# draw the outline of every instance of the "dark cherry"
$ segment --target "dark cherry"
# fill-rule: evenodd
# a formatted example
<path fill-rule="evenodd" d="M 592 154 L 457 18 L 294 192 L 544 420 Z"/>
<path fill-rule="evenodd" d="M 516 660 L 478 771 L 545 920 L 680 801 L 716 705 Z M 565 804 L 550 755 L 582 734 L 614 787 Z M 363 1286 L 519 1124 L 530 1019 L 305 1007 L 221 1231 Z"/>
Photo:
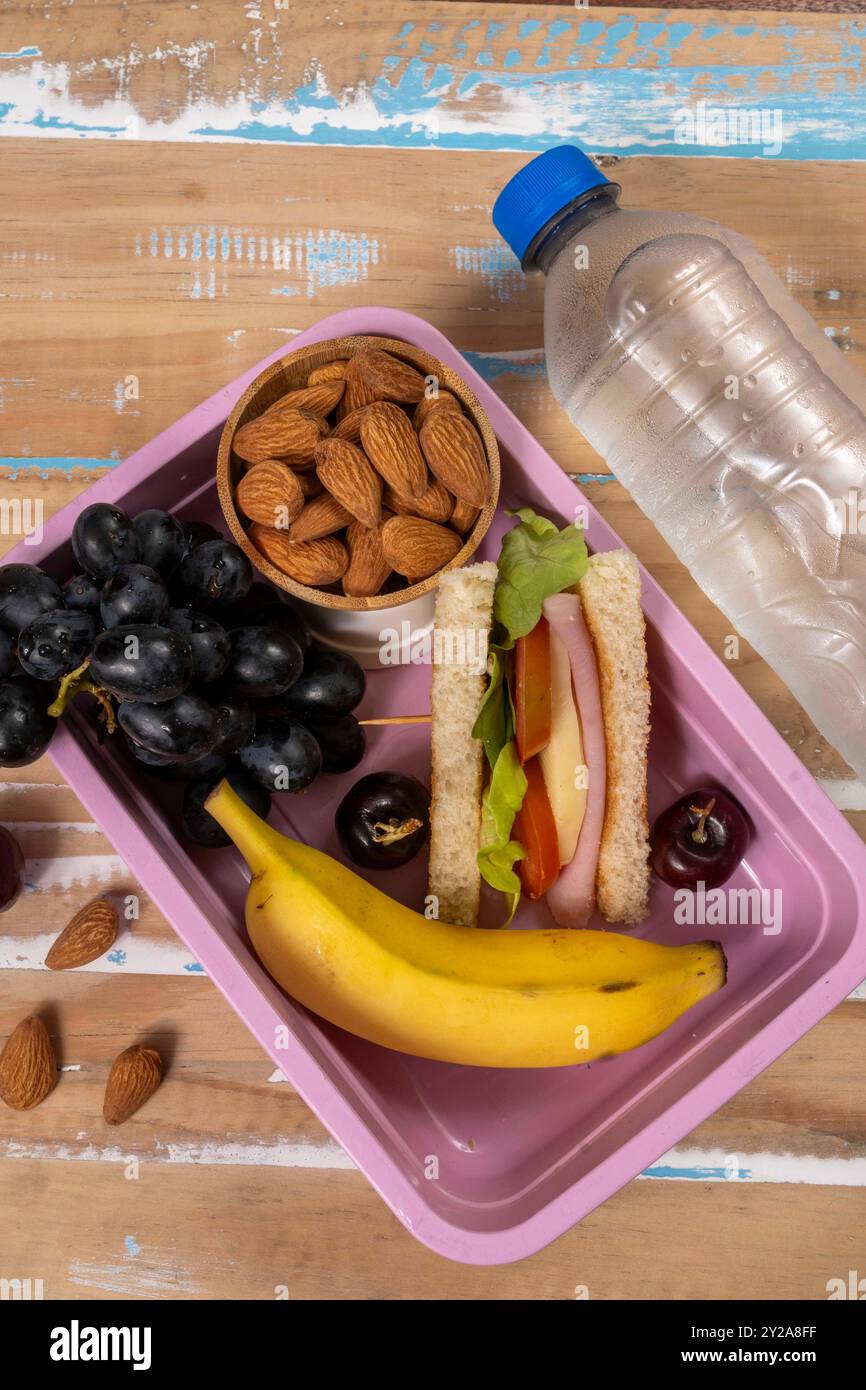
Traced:
<path fill-rule="evenodd" d="M 430 795 L 426 787 L 411 775 L 387 771 L 365 775 L 352 787 L 338 807 L 335 820 L 338 837 L 345 852 L 359 866 L 371 869 L 388 869 L 400 867 L 414 857 L 428 838 Z"/>
<path fill-rule="evenodd" d="M 681 798 L 658 817 L 653 826 L 650 837 L 652 868 L 659 878 L 675 887 L 694 888 L 701 881 L 708 889 L 720 886 L 730 878 L 745 854 L 750 836 L 749 822 L 744 812 L 731 797 L 717 788 L 702 787 Z"/>

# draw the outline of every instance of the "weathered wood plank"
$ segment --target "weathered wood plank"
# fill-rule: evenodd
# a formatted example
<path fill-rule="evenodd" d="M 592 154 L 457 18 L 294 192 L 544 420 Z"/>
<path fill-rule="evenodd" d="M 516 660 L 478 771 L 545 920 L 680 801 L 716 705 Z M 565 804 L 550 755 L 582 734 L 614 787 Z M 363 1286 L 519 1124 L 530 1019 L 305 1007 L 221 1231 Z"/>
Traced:
<path fill-rule="evenodd" d="M 125 1177 L 122 1159 L 113 1165 L 23 1161 L 11 1164 L 14 1192 L 3 1193 L 4 1232 L 16 1262 L 7 1275 L 44 1279 L 44 1298 L 243 1299 L 531 1300 L 616 1299 L 826 1299 L 828 1279 L 843 1278 L 863 1255 L 859 1237 L 866 1215 L 866 1192 L 850 1189 L 796 1189 L 796 1219 L 792 1219 L 790 1189 L 734 1182 L 703 1184 L 639 1182 L 628 1186 L 552 1245 L 527 1261 L 496 1268 L 463 1267 L 439 1258 L 408 1237 L 359 1173 L 295 1170 L 290 1183 L 282 1170 L 142 1165 L 137 1181 Z"/>
<path fill-rule="evenodd" d="M 97 20 L 58 25 L 54 12 L 30 0 L 17 0 L 0 23 L 5 81 L 0 133 L 63 138 L 262 141 L 301 144 L 539 150 L 557 138 L 578 140 L 596 152 L 770 154 L 784 159 L 860 157 L 866 117 L 858 100 L 863 33 L 855 17 L 838 14 L 645 10 L 639 13 L 597 6 L 552 12 L 542 6 L 486 5 L 481 14 L 464 6 L 423 0 L 396 6 L 388 0 L 337 0 L 333 5 L 258 9 L 218 0 L 194 9 L 183 3 L 102 4 Z M 731 116 L 722 133 L 716 129 L 716 108 Z"/>

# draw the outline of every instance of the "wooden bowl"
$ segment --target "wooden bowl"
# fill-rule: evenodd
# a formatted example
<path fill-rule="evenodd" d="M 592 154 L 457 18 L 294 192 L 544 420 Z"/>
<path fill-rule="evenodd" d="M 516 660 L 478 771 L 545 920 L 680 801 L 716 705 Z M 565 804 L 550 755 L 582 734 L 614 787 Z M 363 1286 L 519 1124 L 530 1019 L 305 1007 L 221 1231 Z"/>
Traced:
<path fill-rule="evenodd" d="M 427 352 L 401 340 L 361 335 L 330 340 L 298 349 L 266 369 L 244 392 L 225 424 L 220 441 L 217 463 L 217 487 L 221 507 L 232 537 L 250 560 L 255 569 L 281 590 L 306 603 L 328 609 L 369 611 L 388 609 L 409 603 L 436 589 L 441 572 L 467 563 L 484 537 L 495 514 L 500 484 L 500 462 L 496 438 L 487 416 L 474 394 L 454 370 Z M 383 349 L 420 371 L 424 376 L 435 375 L 440 386 L 455 394 L 481 436 L 491 479 L 489 497 L 458 553 L 447 565 L 422 581 L 370 597 L 353 597 L 300 584 L 275 567 L 253 544 L 246 529 L 247 524 L 236 508 L 234 495 L 244 467 L 232 451 L 232 442 L 238 428 L 261 414 L 289 391 L 304 385 L 311 370 L 369 347 Z"/>

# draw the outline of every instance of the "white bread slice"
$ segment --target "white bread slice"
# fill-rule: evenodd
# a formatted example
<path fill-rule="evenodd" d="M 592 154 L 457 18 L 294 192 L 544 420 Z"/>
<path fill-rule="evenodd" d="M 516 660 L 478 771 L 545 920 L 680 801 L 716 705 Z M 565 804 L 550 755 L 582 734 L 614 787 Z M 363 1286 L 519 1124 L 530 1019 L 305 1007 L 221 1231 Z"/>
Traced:
<path fill-rule="evenodd" d="M 428 893 L 435 898 L 439 920 L 472 926 L 477 924 L 481 878 L 477 866 L 480 832 L 483 744 L 471 734 L 487 682 L 483 667 L 492 620 L 493 593 L 499 570 L 494 563 L 485 562 L 445 572 L 440 579 L 435 608 L 431 702 L 432 793 Z"/>
<path fill-rule="evenodd" d="M 646 917 L 649 886 L 648 831 L 646 804 L 650 698 L 645 640 L 645 624 L 640 599 L 640 575 L 636 557 L 624 549 L 591 556 L 586 574 L 578 585 L 585 618 L 594 643 L 599 672 L 607 761 L 607 798 L 597 873 L 598 908 L 608 922 L 635 925 Z"/>

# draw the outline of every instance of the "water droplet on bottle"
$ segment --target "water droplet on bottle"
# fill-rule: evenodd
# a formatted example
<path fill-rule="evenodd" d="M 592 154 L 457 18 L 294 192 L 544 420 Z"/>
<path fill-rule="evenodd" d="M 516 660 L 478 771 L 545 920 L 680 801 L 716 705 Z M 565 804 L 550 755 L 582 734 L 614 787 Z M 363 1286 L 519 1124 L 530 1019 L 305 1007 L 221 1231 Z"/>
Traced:
<path fill-rule="evenodd" d="M 748 388 L 754 388 L 757 383 L 757 377 L 752 373 L 747 373 L 743 379 L 743 385 Z"/>
<path fill-rule="evenodd" d="M 752 570 L 747 571 L 747 576 L 750 580 L 755 578 L 755 572 L 752 568 Z"/>
<path fill-rule="evenodd" d="M 719 362 L 723 355 L 723 350 L 721 346 L 717 346 L 710 349 L 701 356 L 698 360 L 698 364 L 703 367 L 709 367 Z"/>
<path fill-rule="evenodd" d="M 753 412 L 749 409 L 744 409 L 742 413 L 742 417 L 744 422 L 748 422 L 752 420 L 753 416 Z"/>
<path fill-rule="evenodd" d="M 809 366 L 809 362 L 807 358 L 802 357 L 798 359 L 798 366 L 803 369 L 807 368 Z"/>
<path fill-rule="evenodd" d="M 760 437 L 759 431 L 756 428 L 750 431 L 749 437 L 751 442 L 757 443 Z"/>
<path fill-rule="evenodd" d="M 681 353 L 681 359 L 685 364 L 691 360 L 692 354 L 689 349 L 683 349 Z"/>
<path fill-rule="evenodd" d="M 799 442 L 794 445 L 793 452 L 794 457 L 799 458 L 803 456 L 804 450 L 804 445 Z"/>

